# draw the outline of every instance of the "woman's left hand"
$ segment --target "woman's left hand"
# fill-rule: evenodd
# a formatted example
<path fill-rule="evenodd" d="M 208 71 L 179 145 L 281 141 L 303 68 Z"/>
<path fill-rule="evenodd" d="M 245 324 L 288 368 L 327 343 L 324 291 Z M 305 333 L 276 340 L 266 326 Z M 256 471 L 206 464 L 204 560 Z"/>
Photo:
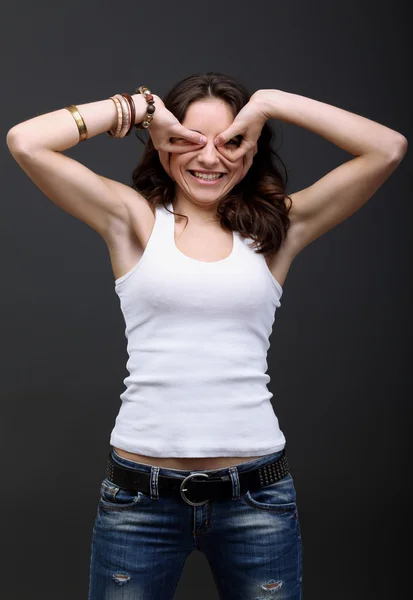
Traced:
<path fill-rule="evenodd" d="M 215 144 L 219 152 L 228 160 L 232 162 L 237 160 L 244 156 L 244 167 L 242 177 L 246 174 L 253 162 L 253 158 L 257 152 L 257 142 L 263 126 L 268 118 L 264 113 L 258 100 L 257 101 L 257 91 L 250 99 L 248 103 L 241 109 L 230 126 L 216 137 Z M 243 137 L 240 147 L 226 145 L 230 140 L 239 135 Z"/>

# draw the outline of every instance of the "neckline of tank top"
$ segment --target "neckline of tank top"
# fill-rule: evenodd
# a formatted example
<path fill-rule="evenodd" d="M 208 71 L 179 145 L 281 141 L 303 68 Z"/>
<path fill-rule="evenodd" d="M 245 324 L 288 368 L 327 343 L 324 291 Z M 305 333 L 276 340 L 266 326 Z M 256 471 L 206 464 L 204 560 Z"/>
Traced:
<path fill-rule="evenodd" d="M 175 219 L 174 215 L 169 212 L 165 208 L 161 203 L 158 207 L 162 210 L 169 220 L 171 225 L 170 230 L 170 236 L 172 243 L 172 245 L 176 252 L 185 259 L 194 263 L 202 265 L 219 265 L 227 262 L 233 259 L 238 249 L 238 236 L 236 231 L 232 230 L 233 244 L 232 249 L 230 254 L 226 257 L 222 259 L 215 261 L 202 261 L 188 256 L 181 251 L 177 246 L 175 240 Z M 167 205 L 169 210 L 173 210 L 172 204 L 170 201 Z"/>
<path fill-rule="evenodd" d="M 160 210 L 170 219 L 171 226 L 170 230 L 170 241 L 172 242 L 172 246 L 178 254 L 188 260 L 201 265 L 219 265 L 228 261 L 233 258 L 242 243 L 238 232 L 233 230 L 233 246 L 231 254 L 225 258 L 218 261 L 199 261 L 182 253 L 176 245 L 174 237 L 174 215 L 168 212 L 162 203 L 156 207 Z M 263 255 L 261 255 L 266 269 L 272 283 L 275 287 L 280 300 L 283 293 L 283 287 L 274 276 L 269 268 Z M 167 207 L 172 211 L 172 202 L 168 202 Z"/>

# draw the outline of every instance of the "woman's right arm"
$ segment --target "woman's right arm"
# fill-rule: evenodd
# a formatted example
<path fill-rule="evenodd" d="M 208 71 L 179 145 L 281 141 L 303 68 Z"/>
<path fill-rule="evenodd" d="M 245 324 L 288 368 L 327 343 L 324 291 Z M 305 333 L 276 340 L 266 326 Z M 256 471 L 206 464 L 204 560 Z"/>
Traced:
<path fill-rule="evenodd" d="M 8 147 L 15 160 L 41 191 L 58 206 L 94 229 L 107 241 L 111 234 L 112 227 L 116 224 L 125 222 L 128 218 L 127 201 L 133 197 L 133 201 L 147 203 L 141 195 L 130 187 L 96 174 L 85 166 L 61 152 L 79 144 L 79 132 L 75 120 L 69 111 L 64 108 L 19 123 L 10 129 L 6 139 Z M 116 127 L 117 119 L 117 112 L 115 104 L 110 98 L 105 100 L 77 105 L 79 111 L 86 124 L 88 132 L 88 139 Z M 132 95 L 136 109 L 135 124 L 143 121 L 146 114 L 146 99 L 140 94 Z"/>

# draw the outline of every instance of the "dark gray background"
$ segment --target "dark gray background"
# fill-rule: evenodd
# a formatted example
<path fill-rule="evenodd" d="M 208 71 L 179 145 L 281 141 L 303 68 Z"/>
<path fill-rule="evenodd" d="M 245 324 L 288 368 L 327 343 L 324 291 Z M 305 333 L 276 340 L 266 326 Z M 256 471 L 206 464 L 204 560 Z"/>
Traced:
<path fill-rule="evenodd" d="M 0 589 L 7 599 L 73 600 L 87 597 L 90 540 L 109 444 L 109 437 L 119 406 L 127 360 L 123 321 L 114 287 L 108 252 L 102 239 L 91 229 L 54 205 L 28 178 L 9 154 L 5 139 L 9 128 L 23 120 L 67 106 L 100 100 L 146 83 L 160 97 L 178 80 L 195 72 L 217 70 L 239 78 L 251 90 L 273 88 L 308 96 L 365 116 L 403 133 L 411 143 L 411 63 L 407 59 L 411 37 L 408 4 L 400 1 L 269 1 L 209 3 L 185 2 L 15 2 L 2 9 L 1 41 L 2 214 L 0 232 L 3 282 L 1 300 L 2 543 L 4 551 Z M 361 210 L 306 248 L 294 261 L 285 284 L 268 358 L 273 403 L 286 439 L 297 492 L 304 547 L 304 599 L 309 600 L 400 598 L 410 576 L 403 541 L 409 541 L 411 501 L 411 395 L 412 211 L 410 151 L 399 167 Z M 283 140 L 279 150 L 290 175 L 288 193 L 304 188 L 352 156 L 303 128 L 272 121 Z M 134 136 L 115 141 L 102 134 L 66 152 L 98 173 L 128 183 L 143 148 Z M 217 596 L 207 561 L 201 553 L 195 551 L 187 561 L 175 599 L 215 600 Z"/>

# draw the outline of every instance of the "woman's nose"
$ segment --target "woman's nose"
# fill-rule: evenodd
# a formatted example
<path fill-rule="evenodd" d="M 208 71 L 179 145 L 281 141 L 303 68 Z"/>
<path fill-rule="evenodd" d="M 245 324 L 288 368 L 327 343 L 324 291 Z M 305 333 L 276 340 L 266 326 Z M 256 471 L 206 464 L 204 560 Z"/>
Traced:
<path fill-rule="evenodd" d="M 220 155 L 218 150 L 213 142 L 214 137 L 210 139 L 208 139 L 204 146 L 199 150 L 199 155 L 200 159 L 206 162 L 213 164 L 217 164 L 220 159 Z"/>

